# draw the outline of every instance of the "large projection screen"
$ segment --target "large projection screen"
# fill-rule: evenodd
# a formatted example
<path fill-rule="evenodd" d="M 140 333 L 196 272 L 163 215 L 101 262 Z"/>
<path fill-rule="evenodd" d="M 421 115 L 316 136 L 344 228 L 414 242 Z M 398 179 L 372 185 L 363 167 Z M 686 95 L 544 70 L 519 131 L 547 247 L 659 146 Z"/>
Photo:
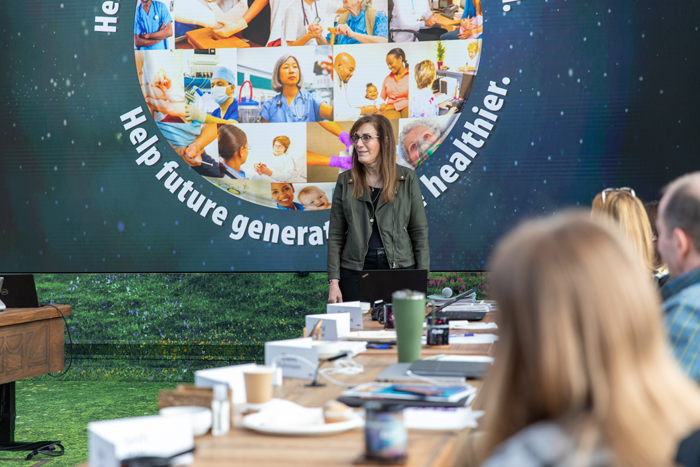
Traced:
<path fill-rule="evenodd" d="M 596 193 L 607 187 L 630 186 L 643 201 L 659 199 L 659 190 L 674 177 L 700 168 L 700 93 L 697 89 L 700 6 L 695 2 L 532 0 L 500 2 L 491 0 L 456 2 L 457 14 L 435 11 L 445 3 L 426 0 L 345 0 L 322 0 L 231 0 L 73 1 L 59 2 L 3 2 L 3 110 L 0 117 L 0 269 L 4 272 L 182 272 L 325 271 L 328 209 L 339 171 L 347 168 L 348 150 L 337 134 L 350 129 L 360 113 L 380 113 L 390 118 L 397 138 L 397 162 L 415 169 L 419 176 L 430 227 L 431 270 L 482 270 L 497 240 L 523 218 L 553 214 L 569 207 L 587 207 Z"/>

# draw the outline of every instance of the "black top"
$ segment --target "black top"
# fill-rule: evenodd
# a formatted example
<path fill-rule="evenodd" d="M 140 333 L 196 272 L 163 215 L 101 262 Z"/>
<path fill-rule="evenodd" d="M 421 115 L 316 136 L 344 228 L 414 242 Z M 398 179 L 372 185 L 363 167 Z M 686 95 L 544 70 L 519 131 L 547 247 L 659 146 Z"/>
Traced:
<path fill-rule="evenodd" d="M 380 235 L 376 220 L 372 224 L 372 233 L 368 245 L 368 249 L 378 249 L 383 248 L 383 244 Z M 376 217 L 374 214 L 376 211 L 379 199 L 381 196 L 381 188 L 370 187 L 371 191 L 371 197 L 373 208 L 369 214 L 371 219 Z"/>
<path fill-rule="evenodd" d="M 695 467 L 700 465 L 700 429 L 693 432 L 681 442 L 678 448 L 676 459 L 677 463 L 685 467 Z"/>

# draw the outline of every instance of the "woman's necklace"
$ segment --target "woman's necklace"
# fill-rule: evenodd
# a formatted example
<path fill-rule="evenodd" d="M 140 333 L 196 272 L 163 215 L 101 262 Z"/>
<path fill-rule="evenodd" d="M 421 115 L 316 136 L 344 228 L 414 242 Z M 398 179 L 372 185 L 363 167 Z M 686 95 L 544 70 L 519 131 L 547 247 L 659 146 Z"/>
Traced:
<path fill-rule="evenodd" d="M 377 201 L 381 193 L 382 189 L 373 187 L 370 186 L 371 191 L 372 211 L 370 214 L 369 209 L 370 208 L 367 208 L 370 219 L 370 223 L 373 224 L 376 216 L 376 211 L 375 204 Z M 374 194 L 375 188 L 376 190 L 376 197 Z"/>

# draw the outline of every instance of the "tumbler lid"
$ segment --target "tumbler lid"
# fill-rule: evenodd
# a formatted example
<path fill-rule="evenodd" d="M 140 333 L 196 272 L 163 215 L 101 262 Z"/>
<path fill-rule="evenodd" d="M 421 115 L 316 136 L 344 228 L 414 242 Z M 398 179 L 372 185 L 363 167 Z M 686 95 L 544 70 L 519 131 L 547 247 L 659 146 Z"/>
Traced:
<path fill-rule="evenodd" d="M 407 289 L 397 291 L 392 294 L 392 300 L 396 299 L 401 300 L 425 300 L 426 297 L 424 293 L 418 291 L 414 291 Z"/>

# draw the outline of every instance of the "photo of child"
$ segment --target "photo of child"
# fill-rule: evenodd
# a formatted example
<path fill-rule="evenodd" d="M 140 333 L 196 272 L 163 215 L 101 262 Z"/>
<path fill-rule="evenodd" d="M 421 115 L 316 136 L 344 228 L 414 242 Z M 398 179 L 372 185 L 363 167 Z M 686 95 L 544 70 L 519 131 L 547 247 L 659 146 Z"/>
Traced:
<path fill-rule="evenodd" d="M 255 163 L 254 169 L 261 179 L 268 180 L 275 182 L 295 182 L 306 181 L 306 168 L 303 162 L 299 163 L 288 151 L 292 142 L 289 137 L 285 135 L 275 136 L 272 145 L 272 152 L 273 156 L 272 161 L 267 163 L 261 162 Z"/>
<path fill-rule="evenodd" d="M 439 115 L 438 105 L 433 92 L 433 83 L 436 77 L 436 68 L 434 63 L 430 60 L 424 60 L 416 65 L 414 75 L 418 91 L 414 92 L 410 103 L 409 112 L 411 117 L 430 117 Z"/>
<path fill-rule="evenodd" d="M 304 188 L 298 193 L 298 199 L 304 207 L 305 210 L 321 210 L 330 209 L 332 205 L 325 193 L 319 187 L 311 185 Z"/>
<path fill-rule="evenodd" d="M 373 106 L 380 112 L 385 110 L 386 106 L 386 102 L 379 96 L 379 92 L 376 86 L 372 83 L 368 83 L 366 86 L 365 102 L 365 106 Z"/>

